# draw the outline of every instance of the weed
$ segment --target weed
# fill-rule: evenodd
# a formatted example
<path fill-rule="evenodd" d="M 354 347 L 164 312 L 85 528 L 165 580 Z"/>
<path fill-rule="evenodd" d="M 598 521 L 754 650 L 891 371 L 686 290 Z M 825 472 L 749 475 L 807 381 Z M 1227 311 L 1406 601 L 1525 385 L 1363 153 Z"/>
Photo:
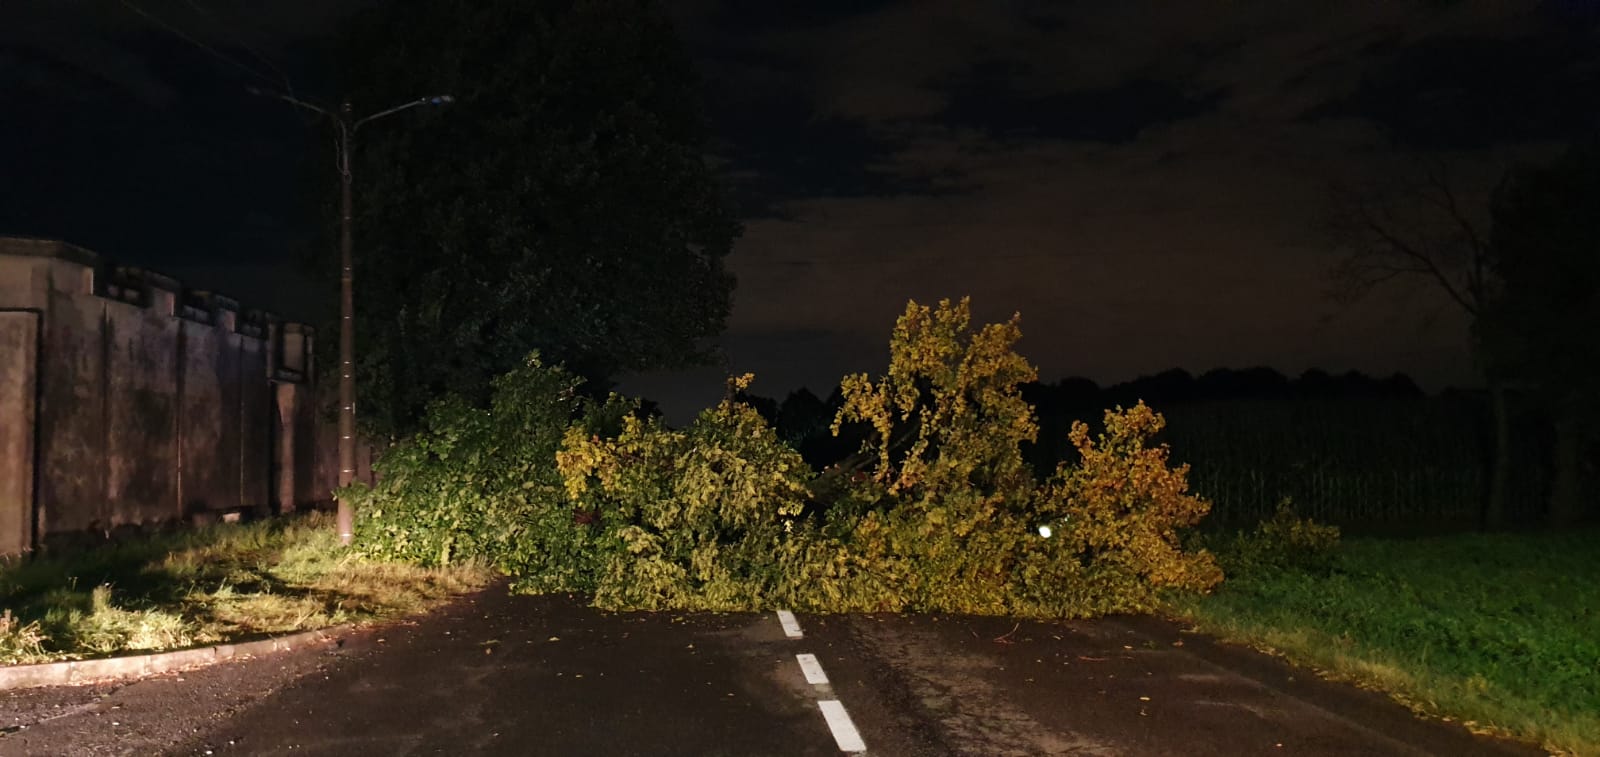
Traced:
<path fill-rule="evenodd" d="M 327 516 L 315 515 L 243 525 L 223 524 L 187 532 L 169 533 L 66 556 L 45 556 L 0 567 L 0 665 L 110 655 L 125 651 L 173 649 L 262 635 L 313 629 L 418 611 L 485 584 L 489 572 L 475 563 L 437 570 L 364 558 L 340 547 Z"/>

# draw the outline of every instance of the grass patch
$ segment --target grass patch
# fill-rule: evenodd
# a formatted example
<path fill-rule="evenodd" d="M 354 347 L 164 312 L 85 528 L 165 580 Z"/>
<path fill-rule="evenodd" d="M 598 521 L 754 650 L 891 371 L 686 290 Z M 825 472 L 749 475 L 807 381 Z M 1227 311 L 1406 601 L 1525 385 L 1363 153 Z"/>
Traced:
<path fill-rule="evenodd" d="M 485 586 L 491 573 L 478 565 L 430 568 L 367 559 L 339 546 L 330 516 L 316 514 L 237 525 L 222 524 L 190 531 L 162 534 L 70 555 L 0 563 L 0 664 L 20 664 L 113 655 L 124 652 L 175 649 L 386 618 L 427 609 L 457 594 Z"/>
<path fill-rule="evenodd" d="M 1555 752 L 1600 755 L 1600 530 L 1563 533 L 1470 535 L 1413 539 L 1362 539 L 1346 541 L 1323 570 L 1255 570 L 1233 575 L 1211 596 L 1175 599 L 1172 608 L 1204 631 L 1271 651 L 1335 677 L 1384 691 L 1420 712 L 1463 722 L 1473 729 L 1537 742 Z"/>

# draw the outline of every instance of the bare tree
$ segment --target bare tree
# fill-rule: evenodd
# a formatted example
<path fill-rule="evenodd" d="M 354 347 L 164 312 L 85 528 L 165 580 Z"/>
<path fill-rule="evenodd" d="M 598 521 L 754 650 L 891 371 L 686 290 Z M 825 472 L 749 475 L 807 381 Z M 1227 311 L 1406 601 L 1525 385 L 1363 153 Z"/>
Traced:
<path fill-rule="evenodd" d="M 1511 465 L 1510 418 L 1507 399 L 1508 379 L 1489 359 L 1477 337 L 1476 323 L 1497 292 L 1487 228 L 1487 200 L 1492 191 L 1465 193 L 1445 162 L 1421 162 L 1405 179 L 1384 185 L 1334 188 L 1330 224 L 1332 236 L 1344 255 L 1331 271 L 1334 298 L 1348 304 L 1393 281 L 1411 279 L 1437 285 L 1474 323 L 1474 357 L 1488 388 L 1494 427 L 1494 444 L 1489 489 L 1482 511 L 1483 526 L 1494 527 L 1504 523 Z"/>

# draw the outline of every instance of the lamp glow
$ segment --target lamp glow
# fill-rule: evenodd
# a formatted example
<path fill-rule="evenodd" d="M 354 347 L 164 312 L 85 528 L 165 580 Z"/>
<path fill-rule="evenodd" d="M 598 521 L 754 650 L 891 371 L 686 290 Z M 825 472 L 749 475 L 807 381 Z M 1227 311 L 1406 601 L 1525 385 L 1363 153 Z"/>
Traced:
<path fill-rule="evenodd" d="M 1044 538 L 1050 538 L 1053 532 L 1049 525 L 1040 525 L 1038 528 L 1039 535 Z"/>

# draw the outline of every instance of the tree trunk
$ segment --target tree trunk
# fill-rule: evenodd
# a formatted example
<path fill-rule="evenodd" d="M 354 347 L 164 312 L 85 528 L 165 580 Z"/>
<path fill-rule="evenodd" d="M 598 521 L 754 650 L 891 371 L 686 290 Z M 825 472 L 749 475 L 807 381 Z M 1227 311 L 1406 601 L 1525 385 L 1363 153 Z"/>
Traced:
<path fill-rule="evenodd" d="M 1505 525 L 1509 480 L 1512 466 L 1511 455 L 1511 423 L 1506 389 L 1503 382 L 1491 376 L 1489 384 L 1494 431 L 1489 487 L 1483 515 L 1483 526 L 1487 529 L 1499 528 Z"/>
<path fill-rule="evenodd" d="M 1560 526 L 1571 525 L 1581 519 L 1584 509 L 1582 499 L 1582 477 L 1583 427 L 1575 418 L 1561 417 L 1554 420 L 1555 437 L 1553 451 L 1553 478 L 1547 512 L 1549 525 Z"/>

